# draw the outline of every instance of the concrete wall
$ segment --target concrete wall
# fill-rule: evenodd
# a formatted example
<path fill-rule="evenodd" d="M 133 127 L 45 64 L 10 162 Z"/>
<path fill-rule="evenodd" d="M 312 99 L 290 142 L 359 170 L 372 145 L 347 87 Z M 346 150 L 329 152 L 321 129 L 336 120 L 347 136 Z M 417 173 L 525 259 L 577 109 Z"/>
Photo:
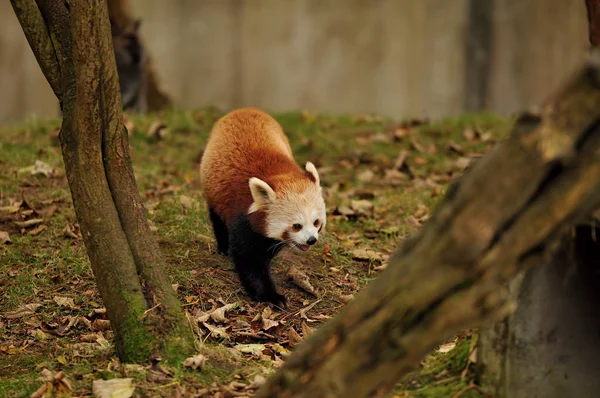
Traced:
<path fill-rule="evenodd" d="M 42 116 L 53 115 L 57 113 L 58 103 L 39 67 L 24 36 L 23 32 L 14 14 L 9 1 L 0 1 L 0 122 L 7 119 L 30 117 L 34 114 Z"/>
<path fill-rule="evenodd" d="M 152 54 L 164 89 L 182 106 L 191 107 L 213 104 L 225 108 L 247 105 L 259 106 L 273 111 L 299 108 L 324 112 L 372 112 L 398 117 L 438 117 L 457 114 L 480 102 L 493 111 L 506 114 L 535 104 L 549 93 L 564 76 L 583 60 L 587 50 L 587 21 L 584 0 L 235 0 L 130 0 L 134 13 L 143 18 L 142 35 Z M 0 4 L 0 120 L 25 117 L 31 114 L 47 115 L 56 113 L 56 103 L 30 51 L 8 1 Z M 483 7 L 480 1 L 490 18 L 472 12 L 474 6 Z"/>

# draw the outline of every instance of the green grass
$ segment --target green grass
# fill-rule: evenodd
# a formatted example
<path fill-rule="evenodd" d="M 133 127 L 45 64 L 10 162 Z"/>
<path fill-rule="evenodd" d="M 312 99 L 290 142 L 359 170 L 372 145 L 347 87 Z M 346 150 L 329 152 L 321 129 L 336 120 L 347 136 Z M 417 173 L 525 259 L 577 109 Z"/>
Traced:
<path fill-rule="evenodd" d="M 487 151 L 506 134 L 512 122 L 486 113 L 412 126 L 376 116 L 331 116 L 294 111 L 275 115 L 289 137 L 298 163 L 312 161 L 319 168 L 328 208 L 328 225 L 316 250 L 300 255 L 290 252 L 275 261 L 273 272 L 278 286 L 290 299 L 286 326 L 301 332 L 302 319 L 297 312 L 316 299 L 292 284 L 284 275 L 292 264 L 303 270 L 320 293 L 320 301 L 309 314 L 324 316 L 309 327 L 315 328 L 344 304 L 339 297 L 355 293 L 377 276 L 377 261 L 363 262 L 352 259 L 352 250 L 366 248 L 388 256 L 408 234 L 418 229 L 418 222 L 428 216 L 444 193 L 450 181 L 461 174 L 460 158 Z M 82 241 L 65 234 L 76 222 L 64 173 L 60 149 L 53 132 L 61 123 L 56 120 L 28 120 L 0 130 L 0 208 L 22 200 L 41 214 L 56 205 L 56 212 L 43 223 L 48 228 L 33 236 L 15 226 L 13 215 L 0 212 L 0 230 L 9 231 L 12 244 L 0 246 L 0 396 L 28 396 L 41 385 L 36 379 L 43 367 L 65 371 L 77 394 L 90 394 L 92 379 L 122 377 L 126 372 L 111 352 L 96 347 L 90 355 L 76 355 L 76 348 L 90 331 L 83 321 L 78 323 L 63 337 L 45 331 L 46 337 L 40 341 L 40 330 L 52 330 L 70 317 L 86 318 L 102 305 Z M 198 164 L 210 128 L 222 113 L 212 107 L 191 111 L 178 110 L 151 116 L 128 115 L 133 127 L 130 133 L 130 145 L 135 175 L 152 225 L 167 262 L 168 272 L 186 311 L 191 314 L 207 310 L 217 303 L 241 303 L 230 315 L 230 327 L 237 321 L 250 322 L 265 307 L 248 301 L 228 260 L 214 254 L 215 243 L 200 190 Z M 164 385 L 146 381 L 147 370 L 132 373 L 139 391 L 154 396 L 171 396 L 180 385 L 198 389 L 214 382 L 223 385 L 235 379 L 250 381 L 254 375 L 272 368 L 271 362 L 242 356 L 235 362 L 228 361 L 230 343 L 205 335 L 203 339 L 211 358 L 202 372 L 173 368 L 173 381 Z M 457 378 L 466 366 L 470 341 L 468 337 L 459 341 L 455 349 L 446 354 L 436 353 L 426 359 L 420 371 L 409 376 L 396 388 L 397 396 L 425 397 L 452 396 L 475 379 L 471 368 L 464 379 Z M 336 215 L 336 210 L 364 197 L 373 204 L 373 214 L 359 216 Z M 403 151 L 407 151 L 406 163 L 412 174 L 393 184 L 385 177 Z M 37 159 L 46 162 L 59 172 L 57 177 L 32 176 L 20 170 L 33 165 Z M 6 319 L 2 315 L 30 303 L 42 304 L 37 312 L 28 318 Z M 168 134 L 162 139 L 147 135 L 150 128 L 157 120 L 167 126 Z M 53 300 L 57 295 L 74 298 L 75 308 L 63 308 Z M 285 345 L 285 329 L 277 330 L 276 341 Z M 477 390 L 468 390 L 461 397 L 479 397 Z M 111 343 L 113 333 L 109 330 L 102 334 Z M 19 210 L 20 217 L 27 212 L 27 205 Z M 464 131 L 476 131 L 475 136 Z"/>

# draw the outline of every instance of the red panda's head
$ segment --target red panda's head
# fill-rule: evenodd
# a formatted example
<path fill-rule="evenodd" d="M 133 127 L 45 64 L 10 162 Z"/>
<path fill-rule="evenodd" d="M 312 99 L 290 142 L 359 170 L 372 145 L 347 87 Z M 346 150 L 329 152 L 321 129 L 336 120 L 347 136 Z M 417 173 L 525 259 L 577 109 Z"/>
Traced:
<path fill-rule="evenodd" d="M 253 202 L 249 210 L 249 214 L 260 210 L 265 212 L 265 235 L 270 238 L 286 242 L 299 249 L 306 251 L 317 242 L 319 235 L 326 223 L 326 209 L 318 173 L 314 165 L 308 161 L 305 168 L 309 178 L 291 178 L 279 180 L 275 190 L 264 181 L 255 177 L 250 178 L 249 183 L 251 193 L 253 198 Z"/>

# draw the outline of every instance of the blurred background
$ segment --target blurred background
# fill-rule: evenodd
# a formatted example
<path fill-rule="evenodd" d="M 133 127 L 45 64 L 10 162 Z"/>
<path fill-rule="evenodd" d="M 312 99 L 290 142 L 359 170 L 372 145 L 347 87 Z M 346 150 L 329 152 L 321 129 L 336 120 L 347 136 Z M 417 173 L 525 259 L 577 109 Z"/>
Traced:
<path fill-rule="evenodd" d="M 299 109 L 327 113 L 374 113 L 398 118 L 417 117 L 438 118 L 468 111 L 487 110 L 504 115 L 532 106 L 545 98 L 584 58 L 589 48 L 585 3 L 579 0 L 185 0 L 129 0 L 131 15 L 142 20 L 140 28 L 141 40 L 150 54 L 160 87 L 178 107 L 191 108 L 212 105 L 225 109 L 249 105 L 275 111 Z M 57 103 L 34 58 L 8 1 L 1 1 L 0 9 L 0 122 L 33 116 L 57 116 Z"/>

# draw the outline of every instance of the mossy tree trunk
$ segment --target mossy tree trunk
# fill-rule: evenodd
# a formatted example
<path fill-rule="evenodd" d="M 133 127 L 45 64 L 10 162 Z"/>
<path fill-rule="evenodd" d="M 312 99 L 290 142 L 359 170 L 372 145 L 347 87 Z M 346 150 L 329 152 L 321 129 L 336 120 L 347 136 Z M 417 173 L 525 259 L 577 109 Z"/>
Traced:
<path fill-rule="evenodd" d="M 157 243 L 150 230 L 135 180 L 129 155 L 127 132 L 122 122 L 121 103 L 106 0 L 11 0 L 13 8 L 42 70 L 59 100 L 63 111 L 63 123 L 59 137 L 68 181 L 76 214 L 93 271 L 115 335 L 115 346 L 120 359 L 127 362 L 139 362 L 160 356 L 173 362 L 194 351 L 193 335 L 177 298 L 164 272 L 164 261 Z"/>
<path fill-rule="evenodd" d="M 169 106 L 172 102 L 167 95 L 159 86 L 158 79 L 154 69 L 152 60 L 148 53 L 147 49 L 143 49 L 146 55 L 144 58 L 144 72 L 146 75 L 145 81 L 146 87 L 144 91 L 145 92 L 148 111 L 157 111 Z M 135 19 L 132 15 L 131 9 L 128 0 L 107 0 L 109 15 L 112 23 L 116 24 L 119 30 L 122 30 L 134 23 Z"/>
<path fill-rule="evenodd" d="M 600 245 L 596 239 L 598 233 L 596 217 L 582 219 L 562 241 L 559 250 L 540 266 L 521 273 L 509 286 L 510 295 L 517 303 L 516 311 L 499 321 L 480 328 L 478 343 L 480 383 L 497 397 L 525 398 L 532 397 L 542 397 L 547 398 L 596 396 L 600 388 L 600 380 L 596 376 L 600 370 L 600 337 L 597 332 L 600 328 L 600 321 L 597 315 L 598 291 L 599 286 L 597 261 L 600 253 Z M 600 45 L 600 0 L 586 0 L 590 46 L 593 50 Z"/>
<path fill-rule="evenodd" d="M 416 367 L 420 359 L 446 338 L 461 329 L 498 319 L 514 308 L 505 286 L 520 272 L 544 261 L 557 245 L 557 241 L 574 222 L 588 214 L 600 204 L 600 60 L 597 54 L 590 62 L 545 104 L 540 114 L 524 114 L 517 121 L 509 137 L 468 169 L 458 184 L 451 187 L 434 214 L 415 236 L 406 241 L 391 257 L 387 269 L 329 322 L 320 327 L 308 340 L 298 346 L 282 368 L 257 393 L 257 397 L 385 397 L 401 376 Z"/>

